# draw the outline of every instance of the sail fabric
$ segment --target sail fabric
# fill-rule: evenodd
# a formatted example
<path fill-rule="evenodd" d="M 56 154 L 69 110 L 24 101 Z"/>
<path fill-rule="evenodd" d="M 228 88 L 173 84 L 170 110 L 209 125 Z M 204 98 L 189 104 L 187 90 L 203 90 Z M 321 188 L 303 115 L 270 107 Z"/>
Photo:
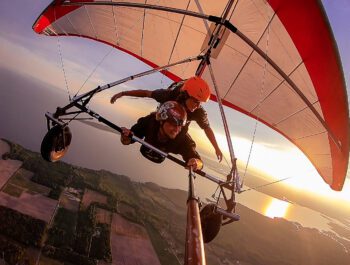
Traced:
<path fill-rule="evenodd" d="M 274 0 L 246 0 L 235 1 L 227 18 L 231 23 L 274 61 L 278 66 L 294 83 L 316 110 L 327 126 L 326 128 L 284 78 L 260 55 L 237 35 L 231 32 L 223 42 L 217 57 L 210 60 L 223 104 L 255 118 L 282 134 L 300 148 L 315 167 L 323 179 L 335 190 L 342 190 L 349 161 L 349 114 L 345 83 L 337 47 L 320 0 L 296 0 L 292 1 Z M 129 1 L 84 1 L 89 3 L 93 2 L 108 3 L 104 5 L 65 6 L 64 1 L 56 0 L 42 13 L 33 26 L 35 32 L 52 36 L 62 35 L 84 37 L 111 45 L 136 57 L 153 67 L 165 65 L 200 54 L 207 45 L 207 37 L 213 24 L 206 20 L 182 14 L 150 9 L 107 5 L 113 2 L 131 2 Z M 169 7 L 220 17 L 229 1 L 226 0 L 149 0 L 132 2 L 137 3 Z M 198 66 L 198 61 L 172 67 L 166 74 L 175 81 L 193 76 Z M 203 71 L 202 77 L 213 87 L 208 68 Z M 216 99 L 213 88 L 211 99 Z M 83 2 L 77 0 L 65 2 Z"/>

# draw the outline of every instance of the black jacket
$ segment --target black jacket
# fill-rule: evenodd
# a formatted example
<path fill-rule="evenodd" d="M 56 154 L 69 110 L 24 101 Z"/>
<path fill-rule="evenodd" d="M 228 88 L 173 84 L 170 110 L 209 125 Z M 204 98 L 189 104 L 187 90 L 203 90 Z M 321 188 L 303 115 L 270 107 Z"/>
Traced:
<path fill-rule="evenodd" d="M 136 124 L 131 127 L 131 130 L 135 136 L 145 140 L 146 142 L 163 151 L 167 153 L 180 154 L 185 162 L 187 163 L 190 158 L 196 158 L 200 159 L 199 154 L 195 151 L 196 145 L 188 133 L 184 134 L 180 133 L 175 139 L 169 139 L 163 143 L 158 140 L 158 133 L 160 126 L 160 122 L 155 119 L 155 113 L 152 113 L 147 116 L 143 117 L 138 120 Z M 145 147 L 141 147 L 141 151 L 144 156 Z M 157 162 L 159 163 L 163 161 Z"/>

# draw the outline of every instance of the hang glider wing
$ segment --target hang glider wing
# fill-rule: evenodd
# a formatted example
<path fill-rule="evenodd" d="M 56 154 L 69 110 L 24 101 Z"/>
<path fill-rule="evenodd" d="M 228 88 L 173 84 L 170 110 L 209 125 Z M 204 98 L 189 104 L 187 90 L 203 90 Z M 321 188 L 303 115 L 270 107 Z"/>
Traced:
<path fill-rule="evenodd" d="M 335 41 L 320 1 L 249 0 L 251 1 L 235 1 L 229 16 L 229 22 L 236 27 L 241 35 L 232 33 L 225 35 L 217 49 L 215 58 L 211 60 L 221 97 L 225 105 L 252 117 L 258 117 L 260 121 L 282 134 L 300 148 L 313 164 L 324 180 L 335 190 L 341 190 L 345 179 L 349 156 L 349 116 L 346 89 L 341 65 Z M 208 34 L 213 26 L 209 19 L 199 18 L 200 15 L 221 16 L 228 1 L 176 0 L 146 0 L 147 8 L 141 8 L 145 1 L 135 1 L 134 5 L 127 1 L 86 1 L 75 0 L 70 1 L 54 0 L 40 16 L 33 26 L 35 32 L 52 36 L 61 35 L 84 37 L 111 45 L 138 58 L 153 67 L 163 65 L 200 54 L 207 46 Z M 177 66 L 165 73 L 175 81 L 194 75 L 198 66 L 198 61 Z M 210 76 L 206 68 L 202 77 L 211 83 Z M 257 51 L 258 49 L 267 55 L 261 56 Z M 193 16 L 180 11 L 193 12 Z M 249 40 L 251 44 L 247 43 L 242 36 Z M 130 5 L 124 8 L 122 4 Z"/>

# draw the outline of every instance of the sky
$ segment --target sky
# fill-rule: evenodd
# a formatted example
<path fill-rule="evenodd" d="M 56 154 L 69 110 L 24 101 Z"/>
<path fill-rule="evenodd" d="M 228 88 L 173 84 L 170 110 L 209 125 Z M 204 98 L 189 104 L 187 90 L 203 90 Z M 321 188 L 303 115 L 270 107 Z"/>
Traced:
<path fill-rule="evenodd" d="M 82 91 L 149 69 L 145 65 L 127 55 L 99 43 L 73 38 L 53 38 L 35 34 L 31 27 L 36 18 L 51 0 L 32 1 L 18 0 L 1 0 L 0 5 L 0 72 L 4 73 L 0 89 L 4 89 L 5 80 L 10 78 L 8 72 L 17 73 L 16 81 L 11 83 L 19 89 L 25 87 L 27 80 L 35 80 L 48 87 L 46 91 L 37 92 L 37 100 L 42 102 L 42 106 L 35 106 L 38 112 L 53 111 L 57 104 L 63 105 L 67 96 L 67 86 L 71 94 L 83 85 Z M 342 203 L 350 203 L 350 176 L 348 171 L 346 183 L 342 192 L 334 192 L 322 180 L 303 154 L 287 140 L 262 124 L 258 124 L 252 152 L 249 162 L 249 169 L 261 171 L 268 181 L 289 178 L 281 184 L 302 191 L 329 198 Z M 94 132 L 80 124 L 73 127 L 90 133 L 87 133 L 73 138 L 75 143 L 66 160 L 87 167 L 91 158 L 87 155 L 92 152 L 93 145 L 97 145 L 108 153 L 109 158 L 94 161 L 94 168 L 104 168 L 115 171 L 117 165 L 120 172 L 126 175 L 141 176 L 140 180 L 156 180 L 161 184 L 177 187 L 177 181 L 170 182 L 164 179 L 164 167 L 172 179 L 176 179 L 176 175 L 183 172 L 167 161 L 162 167 L 156 167 L 139 156 L 137 146 L 122 150 L 123 155 L 117 163 L 112 158 L 118 155 L 117 150 L 110 150 L 110 143 L 114 141 L 115 135 L 104 133 L 102 138 L 100 132 Z M 96 97 L 92 107 L 99 111 L 108 118 L 127 127 L 132 125 L 138 117 L 148 114 L 157 105 L 151 100 L 120 99 L 114 107 L 109 104 L 109 97 L 116 92 L 126 89 L 143 88 L 142 89 L 167 87 L 171 82 L 157 74 L 144 78 L 140 81 L 132 81 Z M 346 83 L 350 83 L 350 53 L 347 48 L 350 44 L 350 38 L 347 28 L 350 11 L 350 2 L 346 0 L 323 0 L 338 46 L 343 66 Z M 29 137 L 19 132 L 20 122 L 29 123 L 21 116 L 17 116 L 14 104 L 26 99 L 13 99 L 6 105 L 9 113 L 1 116 L 3 124 L 7 124 L 8 128 L 0 130 L 0 138 L 4 134 L 38 152 L 41 139 L 45 132 L 45 123 L 43 119 L 37 121 L 38 134 Z M 247 161 L 256 124 L 254 120 L 245 117 L 232 110 L 227 110 L 227 115 L 233 118 L 229 124 L 236 155 L 243 164 Z M 218 141 L 228 160 L 229 157 L 225 142 L 224 133 L 219 122 L 220 118 L 216 104 L 211 102 L 205 106 Z M 200 152 L 215 161 L 215 155 L 202 131 L 195 125 L 191 125 L 191 134 L 196 136 Z M 130 165 L 127 161 L 138 159 L 138 169 Z M 39 97 L 45 93 L 53 97 L 44 101 Z M 99 67 L 85 84 L 86 79 L 98 64 Z M 187 184 L 184 180 L 180 187 L 185 189 Z M 144 175 L 152 169 L 152 177 Z M 11 93 L 4 91 L 0 91 L 4 96 Z M 30 97 L 34 97 L 29 89 L 23 93 L 31 93 Z M 240 174 L 244 175 L 244 164 Z M 123 62 L 122 67 L 116 62 Z M 11 129 L 17 133 L 11 133 Z"/>

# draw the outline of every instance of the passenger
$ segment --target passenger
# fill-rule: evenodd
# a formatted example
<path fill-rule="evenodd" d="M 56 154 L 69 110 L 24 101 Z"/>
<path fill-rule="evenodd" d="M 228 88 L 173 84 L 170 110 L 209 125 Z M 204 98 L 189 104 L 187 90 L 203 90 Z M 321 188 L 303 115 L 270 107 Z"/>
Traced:
<path fill-rule="evenodd" d="M 187 114 L 185 109 L 180 104 L 175 101 L 167 101 L 160 106 L 157 111 L 139 119 L 136 124 L 132 126 L 130 130 L 126 128 L 122 128 L 121 141 L 123 145 L 128 145 L 134 142 L 130 139 L 132 134 L 142 139 L 165 153 L 169 153 L 180 154 L 187 165 L 188 168 L 192 168 L 193 171 L 202 169 L 203 163 L 199 155 L 196 151 L 196 144 L 191 138 L 188 133 L 180 133 L 187 120 Z M 143 145 L 140 148 L 142 155 L 154 162 L 159 163 L 164 161 L 165 157 Z"/>

